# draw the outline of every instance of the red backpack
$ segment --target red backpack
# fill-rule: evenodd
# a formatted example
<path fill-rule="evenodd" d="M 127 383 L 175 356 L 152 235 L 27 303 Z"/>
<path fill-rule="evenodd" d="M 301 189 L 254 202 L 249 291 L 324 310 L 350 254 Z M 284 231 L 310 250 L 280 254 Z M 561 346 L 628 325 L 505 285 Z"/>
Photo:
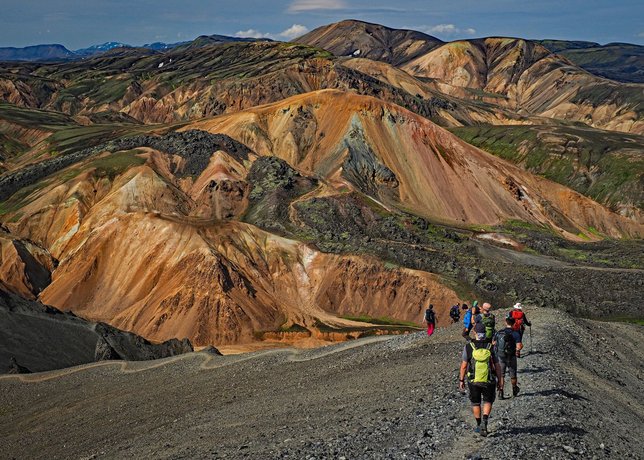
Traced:
<path fill-rule="evenodd" d="M 514 320 L 515 320 L 514 324 L 512 328 L 516 331 L 520 331 L 523 327 L 524 318 L 524 314 L 522 310 L 515 309 L 511 311 L 511 315 Z"/>

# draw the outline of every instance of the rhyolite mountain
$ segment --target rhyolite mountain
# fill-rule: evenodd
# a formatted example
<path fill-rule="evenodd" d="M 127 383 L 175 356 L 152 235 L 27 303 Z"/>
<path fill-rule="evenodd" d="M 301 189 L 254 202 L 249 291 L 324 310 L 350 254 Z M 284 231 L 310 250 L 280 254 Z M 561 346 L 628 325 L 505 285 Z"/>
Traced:
<path fill-rule="evenodd" d="M 328 50 L 337 56 L 344 56 L 359 57 L 386 62 L 397 66 L 415 58 L 444 43 L 441 39 L 417 31 L 389 28 L 381 25 L 354 20 L 347 20 L 320 27 L 292 41 Z"/>
<path fill-rule="evenodd" d="M 420 317 L 425 299 L 431 296 L 444 322 L 446 309 L 464 285 L 506 302 L 498 286 L 519 275 L 524 281 L 535 275 L 516 266 L 525 257 L 529 264 L 546 264 L 552 276 L 563 276 L 559 270 L 576 273 L 556 288 L 547 283 L 548 296 L 566 300 L 572 308 L 584 308 L 597 293 L 586 290 L 578 305 L 568 283 L 596 273 L 529 255 L 506 263 L 510 273 L 480 268 L 496 264 L 498 255 L 485 253 L 473 264 L 467 260 L 468 246 L 475 241 L 499 241 L 520 251 L 526 243 L 501 228 L 516 219 L 533 229 L 544 225 L 571 239 L 598 239 L 598 235 L 641 237 L 642 225 L 617 215 L 589 199 L 474 148 L 416 114 L 374 98 L 328 90 L 296 96 L 280 102 L 189 124 L 176 133 L 132 136 L 68 156 L 74 162 L 67 166 L 57 158 L 46 161 L 54 172 L 41 179 L 38 163 L 3 177 L 2 187 L 19 178 L 22 187 L 6 201 L 5 225 L 15 235 L 46 250 L 58 263 L 39 298 L 45 303 L 161 341 L 184 335 L 197 345 L 242 343 L 262 338 L 327 340 L 374 331 L 403 330 Z M 366 328 L 355 320 L 361 317 L 376 323 L 380 317 L 394 317 L 399 323 Z M 429 222 L 452 226 L 481 225 L 487 231 L 442 230 Z M 627 312 L 630 299 L 624 298 L 611 309 Z M 625 284 L 634 276 L 615 270 Z M 541 288 L 529 294 L 540 298 Z M 449 185 L 460 180 L 459 190 Z"/>
<path fill-rule="evenodd" d="M 186 337 L 195 345 L 253 346 L 255 342 L 313 345 L 369 335 L 408 332 L 418 325 L 427 302 L 435 304 L 442 326 L 449 305 L 476 297 L 503 306 L 518 300 L 600 318 L 639 318 L 637 289 L 642 270 L 641 131 L 642 86 L 597 78 L 533 41 L 493 38 L 444 43 L 425 35 L 350 20 L 308 33 L 309 44 L 254 41 L 219 43 L 213 36 L 165 50 L 117 48 L 83 60 L 57 63 L 4 63 L 0 65 L 0 147 L 4 172 L 0 178 L 0 219 L 3 224 L 0 290 L 135 333 L 155 342 Z"/>

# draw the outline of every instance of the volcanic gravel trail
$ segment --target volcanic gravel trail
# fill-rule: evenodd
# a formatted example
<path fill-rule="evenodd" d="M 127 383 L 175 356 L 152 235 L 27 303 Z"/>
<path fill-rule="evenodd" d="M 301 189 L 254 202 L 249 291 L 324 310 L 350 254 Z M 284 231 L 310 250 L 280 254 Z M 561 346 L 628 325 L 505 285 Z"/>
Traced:
<path fill-rule="evenodd" d="M 487 439 L 475 435 L 466 395 L 457 392 L 457 372 L 463 343 L 459 324 L 438 330 L 430 339 L 423 333 L 355 341 L 312 350 L 276 350 L 222 357 L 196 353 L 152 363 L 109 363 L 21 377 L 0 378 L 0 434 L 3 458 L 291 458 L 295 459 L 448 458 L 642 458 L 644 406 L 641 402 L 644 355 L 642 327 L 574 319 L 558 311 L 534 308 L 527 312 L 533 324 L 534 351 L 520 360 L 520 396 L 495 403 L 490 422 L 491 433 Z"/>

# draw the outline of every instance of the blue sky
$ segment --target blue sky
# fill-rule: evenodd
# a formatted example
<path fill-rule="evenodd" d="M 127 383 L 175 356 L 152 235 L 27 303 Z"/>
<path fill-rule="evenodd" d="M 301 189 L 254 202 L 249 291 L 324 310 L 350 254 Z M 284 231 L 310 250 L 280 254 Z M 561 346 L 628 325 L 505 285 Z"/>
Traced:
<path fill-rule="evenodd" d="M 542 0 L 537 2 L 520 0 L 453 0 L 449 1 L 403 0 L 157 0 L 0 0 L 0 46 L 24 46 L 43 43 L 61 43 L 71 50 L 108 41 L 117 41 L 137 45 L 156 41 L 173 42 L 192 39 L 201 34 L 214 34 L 265 37 L 286 40 L 319 26 L 349 18 L 374 22 L 397 28 L 409 28 L 422 31 L 446 40 L 487 36 L 512 36 L 526 38 L 552 38 L 595 41 L 603 44 L 616 41 L 644 44 L 644 0 Z"/>

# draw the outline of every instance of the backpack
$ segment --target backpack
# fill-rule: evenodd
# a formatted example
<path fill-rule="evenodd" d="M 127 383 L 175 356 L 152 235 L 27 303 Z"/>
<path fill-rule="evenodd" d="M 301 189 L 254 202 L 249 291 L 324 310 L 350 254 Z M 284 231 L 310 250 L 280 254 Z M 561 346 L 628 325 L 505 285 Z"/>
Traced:
<path fill-rule="evenodd" d="M 427 309 L 425 312 L 425 321 L 428 323 L 434 323 L 435 321 L 435 314 L 433 310 Z"/>
<path fill-rule="evenodd" d="M 524 315 L 523 311 L 514 309 L 516 310 L 512 310 L 510 314 L 511 314 L 512 318 L 514 318 L 515 322 L 512 328 L 513 328 L 514 331 L 520 331 L 523 329 Z"/>
<path fill-rule="evenodd" d="M 460 310 L 458 305 L 455 305 L 451 307 L 450 314 L 451 317 L 459 317 L 460 315 Z"/>
<path fill-rule="evenodd" d="M 470 342 L 471 351 L 468 366 L 468 379 L 470 383 L 479 386 L 486 386 L 494 382 L 494 374 L 492 370 L 491 360 L 492 354 L 491 350 L 492 346 L 489 342 L 479 343 L 480 347 L 476 347 L 475 342 Z"/>
<path fill-rule="evenodd" d="M 514 356 L 516 352 L 516 341 L 513 335 L 513 330 L 509 328 L 505 328 L 497 333 L 496 346 L 496 353 L 500 358 L 504 358 Z"/>
<path fill-rule="evenodd" d="M 495 315 L 491 314 L 481 314 L 480 320 L 485 327 L 486 339 L 492 339 L 495 332 Z"/>

